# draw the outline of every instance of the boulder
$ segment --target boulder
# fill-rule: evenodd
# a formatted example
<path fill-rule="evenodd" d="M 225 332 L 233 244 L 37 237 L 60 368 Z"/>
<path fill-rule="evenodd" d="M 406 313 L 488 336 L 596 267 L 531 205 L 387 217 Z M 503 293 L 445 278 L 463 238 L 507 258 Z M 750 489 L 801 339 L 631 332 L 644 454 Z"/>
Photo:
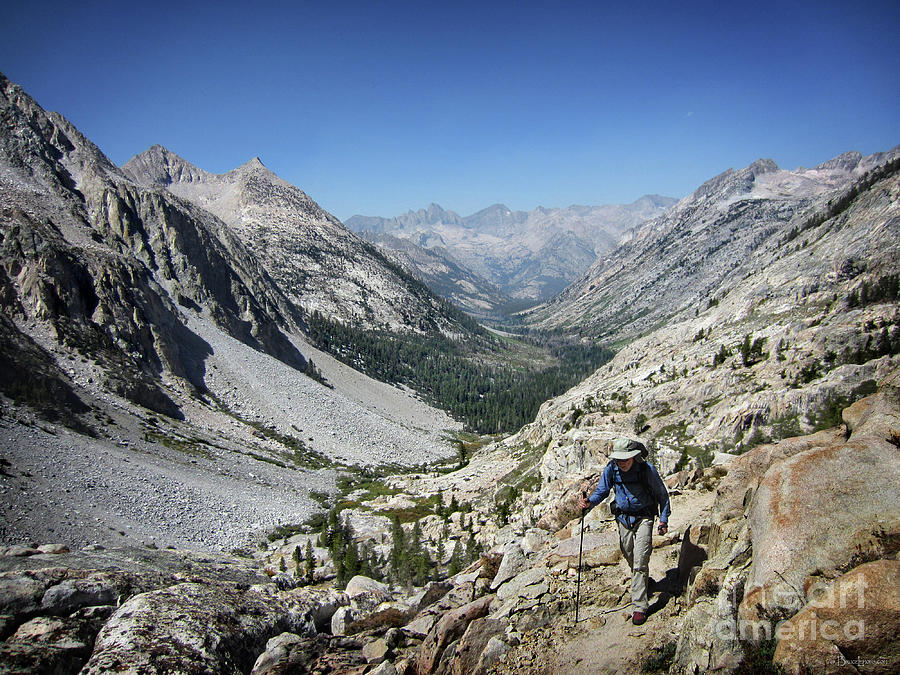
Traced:
<path fill-rule="evenodd" d="M 346 593 L 330 588 L 328 590 L 316 593 L 306 588 L 305 593 L 308 593 L 313 605 L 312 615 L 318 632 L 325 633 L 330 632 L 332 618 L 337 610 L 341 607 L 349 605 L 350 600 Z"/>
<path fill-rule="evenodd" d="M 427 612 L 418 615 L 411 621 L 404 626 L 404 629 L 412 634 L 424 637 L 432 630 L 440 618 L 440 614 L 436 612 Z"/>
<path fill-rule="evenodd" d="M 433 673 L 440 662 L 446 648 L 452 643 L 456 642 L 464 633 L 471 622 L 486 615 L 494 596 L 489 595 L 446 613 L 430 631 L 421 645 L 416 664 L 418 673 L 425 675 Z"/>
<path fill-rule="evenodd" d="M 384 602 L 391 599 L 390 587 L 383 583 L 362 575 L 355 575 L 347 584 L 344 591 L 351 599 L 365 593 L 379 593 L 384 596 Z"/>
<path fill-rule="evenodd" d="M 617 436 L 615 432 L 572 430 L 564 438 L 551 443 L 541 460 L 540 471 L 543 484 L 557 480 L 570 478 L 575 475 L 591 472 L 602 472 L 608 461 L 608 455 Z"/>
<path fill-rule="evenodd" d="M 387 585 L 364 576 L 357 575 L 348 582 L 345 592 L 350 599 L 350 604 L 357 612 L 358 616 L 374 612 L 382 603 L 392 601 L 392 596 Z"/>
<path fill-rule="evenodd" d="M 471 675 L 478 672 L 477 668 L 484 650 L 491 638 L 503 634 L 507 626 L 506 622 L 483 617 L 474 620 L 469 624 L 458 644 L 450 666 L 450 672 L 454 675 Z"/>
<path fill-rule="evenodd" d="M 574 536 L 563 540 L 551 550 L 547 560 L 547 565 L 554 566 L 561 562 L 565 562 L 569 568 L 576 568 L 579 560 L 579 550 L 581 546 L 581 559 L 583 567 L 609 566 L 617 564 L 622 557 L 617 532 L 607 530 L 600 532 L 585 532 L 582 544 L 580 536 Z"/>
<path fill-rule="evenodd" d="M 814 448 L 829 447 L 842 442 L 845 438 L 839 429 L 830 429 L 811 435 L 783 440 L 774 444 L 761 445 L 736 458 L 728 464 L 728 473 L 720 483 L 711 521 L 713 523 L 742 517 L 754 494 L 756 488 L 768 469 L 774 464 L 789 457 Z"/>
<path fill-rule="evenodd" d="M 302 602 L 298 596 L 277 591 L 272 585 L 244 588 L 231 584 L 212 585 L 196 583 L 183 583 L 171 587 L 140 594 L 125 602 L 110 618 L 98 634 L 91 657 L 81 672 L 88 675 L 127 670 L 151 674 L 171 671 L 218 672 L 251 671 L 256 655 L 263 652 L 268 639 L 285 631 L 309 636 L 315 634 L 309 603 Z"/>
<path fill-rule="evenodd" d="M 100 572 L 83 578 L 68 579 L 48 589 L 44 594 L 41 601 L 41 608 L 44 613 L 57 615 L 70 613 L 77 608 L 86 606 L 115 605 L 119 596 L 121 584 L 117 584 L 118 579 L 113 574 Z"/>
<path fill-rule="evenodd" d="M 539 528 L 531 528 L 526 531 L 521 543 L 521 548 L 526 555 L 538 552 L 544 549 L 549 539 L 549 535 L 547 531 Z"/>
<path fill-rule="evenodd" d="M 842 411 L 842 417 L 852 437 L 858 439 L 869 437 L 888 439 L 900 432 L 900 384 L 900 369 L 880 382 L 880 392 L 858 401 Z"/>
<path fill-rule="evenodd" d="M 331 635 L 344 635 L 348 626 L 356 619 L 357 615 L 356 610 L 349 606 L 344 606 L 338 608 L 334 613 L 331 620 Z"/>
<path fill-rule="evenodd" d="M 535 599 L 548 592 L 549 588 L 544 572 L 546 568 L 538 567 L 533 567 L 522 572 L 498 589 L 496 597 L 500 603 L 505 603 L 509 600 L 518 598 Z"/>
<path fill-rule="evenodd" d="M 861 565 L 837 579 L 814 600 L 776 630 L 779 640 L 773 661 L 792 674 L 809 672 L 834 673 L 852 672 L 869 673 L 900 673 L 900 645 L 897 640 L 900 630 L 900 560 L 880 560 Z"/>
<path fill-rule="evenodd" d="M 436 602 L 442 598 L 453 588 L 452 584 L 445 582 L 433 582 L 428 584 L 421 594 L 421 597 L 417 597 L 414 606 L 418 611 L 422 610 Z"/>
<path fill-rule="evenodd" d="M 713 458 L 712 466 L 728 465 L 735 459 L 740 455 L 738 455 L 722 452 L 716 452 Z"/>
<path fill-rule="evenodd" d="M 551 532 L 556 532 L 572 520 L 581 517 L 581 510 L 578 505 L 579 498 L 582 493 L 590 494 L 594 490 L 602 475 L 602 469 L 568 484 L 563 488 L 562 498 L 547 511 L 536 523 L 536 527 Z"/>
<path fill-rule="evenodd" d="M 254 664 L 251 675 L 261 675 L 285 668 L 288 663 L 292 647 L 304 640 L 298 635 L 293 633 L 285 632 L 269 640 L 266 644 L 265 651 L 259 656 Z"/>
<path fill-rule="evenodd" d="M 284 675 L 284 673 L 302 673 L 311 672 L 329 648 L 329 641 L 326 635 L 318 635 L 311 637 L 304 637 L 291 633 L 283 633 L 267 642 L 266 649 L 257 659 L 249 675 Z"/>
<path fill-rule="evenodd" d="M 381 637 L 375 640 L 367 643 L 363 646 L 362 653 L 367 663 L 372 664 L 380 664 L 387 659 L 390 651 L 386 641 Z"/>
<path fill-rule="evenodd" d="M 505 547 L 503 551 L 503 557 L 497 572 L 490 585 L 491 590 L 495 590 L 501 585 L 529 566 L 529 564 L 518 542 L 512 542 Z"/>
<path fill-rule="evenodd" d="M 749 525 L 752 536 L 753 560 L 741 609 L 744 620 L 753 621 L 774 610 L 796 612 L 803 603 L 802 590 L 809 575 L 836 570 L 850 563 L 857 546 L 865 546 L 882 531 L 888 539 L 900 535 L 900 469 L 896 447 L 886 440 L 870 436 L 857 441 L 852 437 L 848 442 L 806 450 L 771 467 L 760 484 L 749 512 Z"/>
<path fill-rule="evenodd" d="M 383 661 L 372 670 L 368 671 L 368 675 L 398 675 L 398 671 L 394 664 L 389 661 Z"/>
<path fill-rule="evenodd" d="M 488 641 L 479 658 L 478 662 L 472 672 L 472 675 L 478 675 L 489 672 L 492 666 L 499 662 L 502 657 L 509 651 L 510 646 L 498 636 L 493 636 Z"/>
<path fill-rule="evenodd" d="M 95 636 L 109 612 L 97 613 L 93 616 L 76 613 L 71 617 L 61 617 L 39 616 L 20 625 L 14 634 L 0 644 L 0 672 L 38 673 L 49 672 L 73 672 L 89 658 Z"/>
<path fill-rule="evenodd" d="M 69 548 L 62 544 L 43 544 L 38 547 L 38 551 L 43 554 L 56 555 L 69 552 Z"/>

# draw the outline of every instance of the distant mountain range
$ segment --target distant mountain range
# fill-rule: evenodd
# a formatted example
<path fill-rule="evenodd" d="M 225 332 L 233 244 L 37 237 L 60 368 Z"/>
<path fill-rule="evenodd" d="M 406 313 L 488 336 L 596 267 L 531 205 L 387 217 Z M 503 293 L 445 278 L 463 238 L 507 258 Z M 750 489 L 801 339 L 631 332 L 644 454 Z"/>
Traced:
<path fill-rule="evenodd" d="M 538 208 L 530 212 L 513 211 L 499 203 L 465 218 L 436 204 L 392 218 L 353 216 L 344 224 L 393 255 L 437 292 L 475 315 L 499 315 L 512 308 L 528 306 L 552 297 L 583 273 L 599 256 L 614 248 L 624 233 L 663 212 L 678 200 L 654 195 L 643 197 L 629 205 L 571 206 L 564 208 Z"/>

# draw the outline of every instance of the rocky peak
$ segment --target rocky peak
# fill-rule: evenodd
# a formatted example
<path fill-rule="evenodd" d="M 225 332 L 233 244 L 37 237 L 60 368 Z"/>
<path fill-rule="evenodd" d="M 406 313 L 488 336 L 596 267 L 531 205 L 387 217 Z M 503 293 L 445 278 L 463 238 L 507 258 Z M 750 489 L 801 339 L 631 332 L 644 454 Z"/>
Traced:
<path fill-rule="evenodd" d="M 763 174 L 776 172 L 780 170 L 776 163 L 771 159 L 761 159 L 763 158 L 757 160 L 747 167 L 748 172 L 755 177 Z"/>
<path fill-rule="evenodd" d="M 157 144 L 140 154 L 133 157 L 122 168 L 123 172 L 130 178 L 141 184 L 163 187 L 176 183 L 193 183 L 202 181 L 207 177 L 207 173 L 196 167 L 162 146 Z"/>
<path fill-rule="evenodd" d="M 825 171 L 837 171 L 850 172 L 856 169 L 859 165 L 863 158 L 862 154 L 856 151 L 851 151 L 842 154 L 826 162 L 817 165 L 814 169 Z"/>
<path fill-rule="evenodd" d="M 457 322 L 438 301 L 416 283 L 401 275 L 374 252 L 368 244 L 349 231 L 302 190 L 277 176 L 256 157 L 227 173 L 215 174 L 201 170 L 158 146 L 134 158 L 124 168 L 136 182 L 153 184 L 221 219 L 259 260 L 278 285 L 298 307 L 362 327 L 398 330 L 421 330 L 422 325 L 456 326 Z M 436 205 L 432 205 L 432 215 L 443 211 Z M 466 332 L 457 326 L 452 333 Z"/>
<path fill-rule="evenodd" d="M 72 189 L 94 176 L 101 178 L 120 175 L 118 168 L 90 141 L 85 137 L 66 119 L 58 113 L 44 111 L 20 86 L 10 81 L 0 72 L 0 107 L 4 111 L 2 133 L 0 137 L 6 160 L 12 162 L 17 169 L 24 168 L 46 188 L 57 189 L 61 181 L 67 189 Z"/>

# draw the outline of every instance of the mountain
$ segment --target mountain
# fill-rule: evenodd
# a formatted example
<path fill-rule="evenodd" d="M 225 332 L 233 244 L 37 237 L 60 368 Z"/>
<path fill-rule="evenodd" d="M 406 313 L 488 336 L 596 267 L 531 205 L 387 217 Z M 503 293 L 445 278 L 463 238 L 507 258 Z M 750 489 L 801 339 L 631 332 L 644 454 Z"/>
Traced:
<path fill-rule="evenodd" d="M 525 323 L 542 328 L 576 328 L 609 341 L 633 339 L 663 324 L 688 319 L 740 287 L 745 298 L 741 313 L 751 313 L 759 304 L 793 303 L 818 291 L 826 284 L 839 288 L 863 274 L 890 268 L 890 229 L 867 232 L 864 218 L 848 221 L 847 207 L 853 203 L 860 209 L 856 196 L 870 186 L 856 184 L 875 169 L 896 159 L 898 150 L 865 157 L 851 152 L 811 169 L 781 170 L 770 160 L 760 160 L 741 170 L 730 169 L 707 182 L 664 214 L 629 232 L 623 245 L 602 256 L 584 275 L 553 300 L 525 314 Z M 871 208 L 887 209 L 874 203 Z"/>
<path fill-rule="evenodd" d="M 0 447 L 4 477 L 19 487 L 0 493 L 0 542 L 19 542 L 52 533 L 76 544 L 151 541 L 221 549 L 245 542 L 254 530 L 305 519 L 317 506 L 308 493 L 333 488 L 335 471 L 344 464 L 433 461 L 456 454 L 445 434 L 461 425 L 402 389 L 374 381 L 313 347 L 305 336 L 310 311 L 335 312 L 334 318 L 414 330 L 466 332 L 454 317 L 462 316 L 304 197 L 254 161 L 230 173 L 218 187 L 235 210 L 222 207 L 222 215 L 246 214 L 229 224 L 211 211 L 220 205 L 206 175 L 157 147 L 141 165 L 148 172 L 165 158 L 172 181 L 195 181 L 209 209 L 167 190 L 158 180 L 133 180 L 138 162 L 122 171 L 60 114 L 45 111 L 20 88 L 0 75 Z M 289 270 L 272 266 L 278 259 L 291 261 Z M 368 292 L 372 310 L 362 310 Z"/>
<path fill-rule="evenodd" d="M 636 230 L 629 241 L 603 259 L 559 297 L 525 316 L 531 326 L 576 331 L 622 345 L 615 359 L 565 395 L 544 405 L 535 423 L 521 432 L 533 444 L 558 438 L 558 428 L 577 408 L 582 414 L 572 433 L 582 426 L 632 429 L 665 449 L 692 454 L 741 449 L 764 440 L 815 428 L 841 404 L 858 398 L 898 364 L 900 348 L 897 284 L 900 272 L 900 148 L 866 157 L 851 152 L 811 169 L 784 172 L 767 160 L 713 178 L 663 216 Z"/>
<path fill-rule="evenodd" d="M 263 351 L 293 367 L 304 368 L 306 361 L 282 331 L 299 327 L 302 315 L 261 267 L 250 251 L 219 221 L 206 212 L 134 185 L 62 116 L 42 111 L 20 88 L 0 78 L 3 94 L 2 176 L 3 264 L 4 309 L 24 322 L 37 322 L 53 332 L 52 341 L 97 360 L 111 389 L 157 411 L 174 414 L 175 406 L 158 384 L 166 372 L 203 391 L 203 357 L 209 348 L 184 325 L 182 308 L 201 309 L 222 330 L 251 347 Z"/>
<path fill-rule="evenodd" d="M 581 206 L 549 209 L 540 207 L 530 212 L 512 211 L 502 204 L 497 204 L 464 218 L 435 204 L 391 219 L 355 215 L 346 221 L 347 227 L 357 232 L 370 232 L 374 235 L 390 235 L 429 249 L 438 250 L 472 273 L 476 274 L 512 298 L 529 302 L 545 300 L 559 292 L 588 268 L 599 255 L 614 247 L 623 232 L 663 212 L 677 200 L 658 196 L 646 196 L 629 205 Z M 381 244 L 386 248 L 391 244 L 386 241 Z"/>
<path fill-rule="evenodd" d="M 363 231 L 359 235 L 380 248 L 386 256 L 394 260 L 412 275 L 418 278 L 436 294 L 448 300 L 474 317 L 481 319 L 498 319 L 508 315 L 510 308 L 515 307 L 515 301 L 491 283 L 471 272 L 454 260 L 445 248 L 420 246 L 407 239 L 398 238 L 388 234 L 379 234 Z"/>
<path fill-rule="evenodd" d="M 301 190 L 276 176 L 256 158 L 225 174 L 212 174 L 197 168 L 160 146 L 155 146 L 124 164 L 122 171 L 137 184 L 152 189 L 162 190 L 214 215 L 227 225 L 270 274 L 276 283 L 303 313 L 319 312 L 333 320 L 363 328 L 374 328 L 401 331 L 458 333 L 465 330 L 459 324 L 459 317 L 401 269 L 391 263 L 373 247 L 348 231 L 339 221 L 322 209 Z"/>

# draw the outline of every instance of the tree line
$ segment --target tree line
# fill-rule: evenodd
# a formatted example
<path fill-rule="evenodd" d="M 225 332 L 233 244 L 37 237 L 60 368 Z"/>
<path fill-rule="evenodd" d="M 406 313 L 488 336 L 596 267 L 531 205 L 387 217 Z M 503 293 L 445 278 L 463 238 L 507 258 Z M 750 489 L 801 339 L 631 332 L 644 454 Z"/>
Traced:
<path fill-rule="evenodd" d="M 379 380 L 411 387 L 432 404 L 443 409 L 478 433 L 514 432 L 533 419 L 542 403 L 569 389 L 612 358 L 613 352 L 596 342 L 583 342 L 573 339 L 529 337 L 520 339 L 540 348 L 554 363 L 546 368 L 527 362 L 515 363 L 506 355 L 499 339 L 483 334 L 455 340 L 441 334 L 426 335 L 359 329 L 330 320 L 315 311 L 307 320 L 309 337 L 316 345 L 351 366 Z"/>

